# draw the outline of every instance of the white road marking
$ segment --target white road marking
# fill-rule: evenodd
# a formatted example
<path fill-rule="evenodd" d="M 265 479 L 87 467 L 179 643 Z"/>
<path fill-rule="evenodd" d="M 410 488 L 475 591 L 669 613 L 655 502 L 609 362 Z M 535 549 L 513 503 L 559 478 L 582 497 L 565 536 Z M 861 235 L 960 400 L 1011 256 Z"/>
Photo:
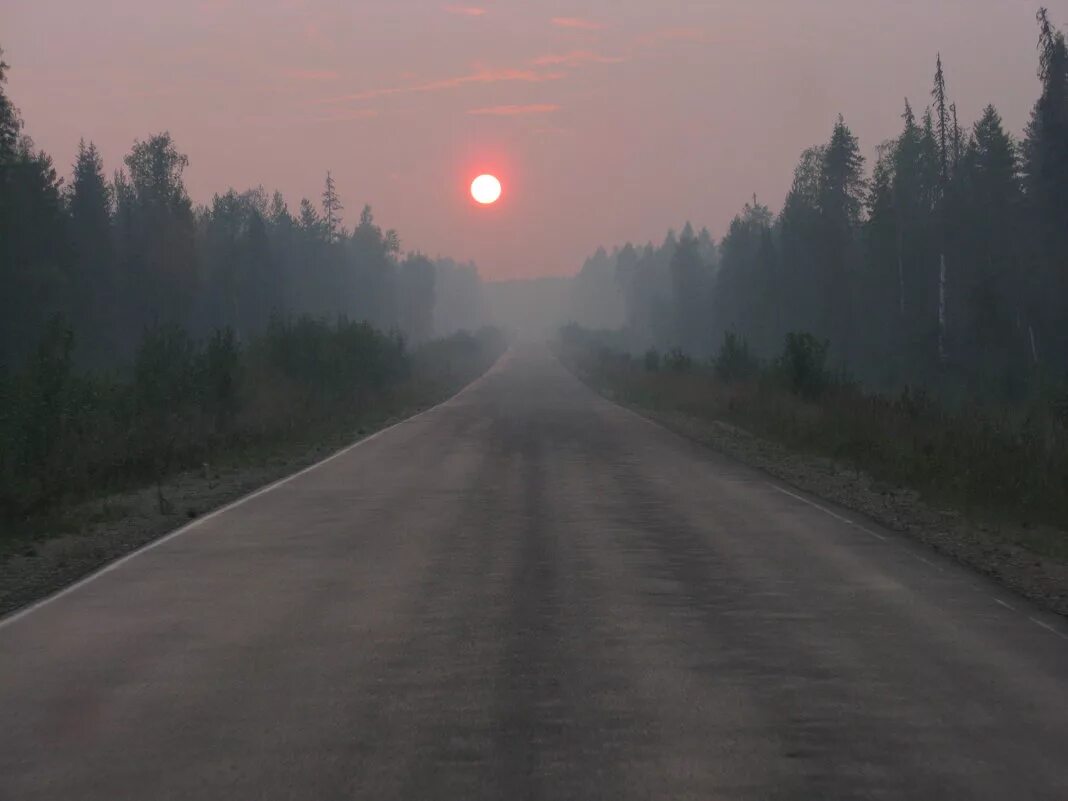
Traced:
<path fill-rule="evenodd" d="M 0 619 L 0 629 L 10 626 L 41 608 L 72 593 L 120 567 L 133 559 L 201 526 L 205 523 L 327 464 L 359 447 L 380 437 L 400 426 L 411 422 L 439 408 L 466 393 L 502 367 L 511 357 L 511 351 L 507 350 L 488 370 L 454 395 L 438 404 L 380 430 L 349 445 L 320 461 L 272 483 L 215 510 L 139 548 L 51 595 Z"/>
<path fill-rule="evenodd" d="M 810 506 L 832 517 L 879 539 L 885 542 L 886 538 L 825 507 L 799 495 L 768 482 L 768 486 L 781 493 Z M 1031 622 L 1064 640 L 1068 641 L 1068 635 L 1051 625 L 1033 617 L 1028 617 Z M 945 572 L 944 568 L 929 560 L 909 550 L 904 550 L 909 556 L 941 572 Z M 1012 611 L 1017 612 L 1015 607 L 997 598 L 992 598 L 996 603 Z"/>
<path fill-rule="evenodd" d="M 824 513 L 861 531 L 881 541 L 886 541 L 887 538 L 857 523 L 850 519 L 840 515 L 829 509 L 806 498 L 784 489 L 772 483 L 768 482 L 768 486 L 777 491 L 819 510 Z"/>
<path fill-rule="evenodd" d="M 1068 635 L 1067 635 L 1051 625 L 1033 617 L 1030 617 L 1031 622 L 1065 640 L 1068 640 Z"/>
<path fill-rule="evenodd" d="M 940 572 L 945 572 L 943 568 L 936 563 L 911 551 L 906 550 L 906 553 L 913 558 L 918 561 Z"/>
<path fill-rule="evenodd" d="M 887 541 L 886 537 L 878 533 L 858 524 L 854 524 L 857 528 L 875 538 L 881 541 Z"/>

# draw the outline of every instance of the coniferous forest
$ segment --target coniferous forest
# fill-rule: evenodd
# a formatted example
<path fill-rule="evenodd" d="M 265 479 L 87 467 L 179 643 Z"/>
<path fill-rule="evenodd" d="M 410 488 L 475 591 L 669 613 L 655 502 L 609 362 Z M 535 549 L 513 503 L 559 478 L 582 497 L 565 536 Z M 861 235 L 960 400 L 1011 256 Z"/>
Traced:
<path fill-rule="evenodd" d="M 827 363 L 880 390 L 922 385 L 957 397 L 980 396 L 1019 401 L 1040 386 L 1063 382 L 1068 370 L 1068 53 L 1064 36 L 1044 9 L 1038 13 L 1037 69 L 1042 89 L 1021 139 L 1014 136 L 992 104 L 972 124 L 960 119 L 941 57 L 933 59 L 931 96 L 904 101 L 900 129 L 876 147 L 870 160 L 843 116 L 833 124 L 828 141 L 803 151 L 790 189 L 778 214 L 755 198 L 734 218 L 721 242 L 687 224 L 680 234 L 671 232 L 661 246 L 629 244 L 591 256 L 576 280 L 572 318 L 590 328 L 622 327 L 614 343 L 631 352 L 679 350 L 699 360 L 719 353 L 728 334 L 755 357 L 770 359 L 780 353 L 788 333 L 805 333 L 827 348 Z"/>
<path fill-rule="evenodd" d="M 342 223 L 343 202 L 329 171 L 319 200 L 303 199 L 293 212 L 279 193 L 257 188 L 216 195 L 208 206 L 195 206 L 182 181 L 189 159 L 166 131 L 135 142 L 121 164 L 110 173 L 93 142 L 81 142 L 67 180 L 51 156 L 36 147 L 6 88 L 9 66 L 0 59 L 0 519 L 14 519 L 45 512 L 68 500 L 140 482 L 158 482 L 178 470 L 271 444 L 327 439 L 436 399 L 482 370 L 504 347 L 495 331 L 479 330 L 488 318 L 476 266 L 402 251 L 398 233 L 380 228 L 367 205 L 350 231 Z"/>
<path fill-rule="evenodd" d="M 189 160 L 166 131 L 134 142 L 121 165 L 106 166 L 92 141 L 80 145 L 68 172 L 36 146 L 6 89 L 9 66 L 0 59 L 0 396 L 4 506 L 19 513 L 111 473 L 161 472 L 196 460 L 216 442 L 282 427 L 293 406 L 280 402 L 258 409 L 268 395 L 317 406 L 325 419 L 355 394 L 365 397 L 405 375 L 410 348 L 489 319 L 482 283 L 474 266 L 402 252 L 399 235 L 378 225 L 368 205 L 347 230 L 340 190 L 327 172 L 321 197 L 290 209 L 282 195 L 259 188 L 216 195 L 207 206 L 194 205 L 182 181 Z M 1014 137 L 992 104 L 972 124 L 960 119 L 941 56 L 933 59 L 930 96 L 904 100 L 900 128 L 868 157 L 843 115 L 832 124 L 828 141 L 803 151 L 779 213 L 754 198 L 734 219 L 721 241 L 688 225 L 661 243 L 598 250 L 570 284 L 572 317 L 590 328 L 615 329 L 608 340 L 658 366 L 663 353 L 677 366 L 714 360 L 723 375 L 744 375 L 791 357 L 880 392 L 918 387 L 946 399 L 987 399 L 1021 405 L 1040 399 L 1063 412 L 1068 354 L 1068 46 L 1044 9 L 1037 16 L 1038 95 L 1027 128 Z M 178 431 L 201 431 L 182 443 Z"/>
<path fill-rule="evenodd" d="M 622 401 L 650 411 L 670 426 L 711 424 L 709 436 L 729 451 L 738 444 L 716 427 L 721 421 L 798 453 L 822 457 L 870 479 L 889 493 L 912 491 L 962 513 L 979 512 L 1020 525 L 1018 537 L 1037 553 L 1065 556 L 1063 534 L 1032 535 L 1035 521 L 1063 530 L 1068 524 L 1068 51 L 1064 37 L 1043 9 L 1038 15 L 1039 96 L 1021 139 L 1011 135 L 994 105 L 969 126 L 959 119 L 941 57 L 934 58 L 932 95 L 924 107 L 905 100 L 898 134 L 877 147 L 873 165 L 866 162 L 860 144 L 842 116 L 834 123 L 829 141 L 804 151 L 779 214 L 755 199 L 744 207 L 720 242 L 689 224 L 658 246 L 603 248 L 587 260 L 571 289 L 571 323 L 563 328 L 559 353 L 576 372 Z"/>
<path fill-rule="evenodd" d="M 333 178 L 327 172 L 320 201 L 303 200 L 294 212 L 278 192 L 270 194 L 261 187 L 216 195 L 208 206 L 195 207 L 182 181 L 189 160 L 166 131 L 134 142 L 122 165 L 109 174 L 93 142 L 80 144 L 67 181 L 51 156 L 35 147 L 15 106 L 3 90 L 9 66 L 0 60 L 0 340 L 0 364 L 15 366 L 35 348 L 48 322 L 59 319 L 75 334 L 79 363 L 105 367 L 131 359 L 145 330 L 176 325 L 198 338 L 228 326 L 240 339 L 264 332 L 272 316 L 344 317 L 367 322 L 382 330 L 396 330 L 415 343 L 486 319 L 476 268 L 415 253 L 403 255 L 398 233 L 380 228 L 367 205 L 350 231 L 342 223 L 343 204 Z"/>

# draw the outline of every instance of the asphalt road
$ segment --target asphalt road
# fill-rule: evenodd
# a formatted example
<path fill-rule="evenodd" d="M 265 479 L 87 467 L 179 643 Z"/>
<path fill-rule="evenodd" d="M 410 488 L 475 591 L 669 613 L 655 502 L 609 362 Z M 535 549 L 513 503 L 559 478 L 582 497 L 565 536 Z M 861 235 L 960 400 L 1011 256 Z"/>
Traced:
<path fill-rule="evenodd" d="M 567 374 L 544 350 L 519 350 L 460 396 L 250 500 L 211 517 L 36 609 L 0 624 L 0 799 L 199 799 L 661 799 L 825 801 L 829 799 L 1068 799 L 1068 634 L 1063 626 L 988 583 L 873 525 L 857 526 L 840 510 L 822 507 L 600 399 Z"/>

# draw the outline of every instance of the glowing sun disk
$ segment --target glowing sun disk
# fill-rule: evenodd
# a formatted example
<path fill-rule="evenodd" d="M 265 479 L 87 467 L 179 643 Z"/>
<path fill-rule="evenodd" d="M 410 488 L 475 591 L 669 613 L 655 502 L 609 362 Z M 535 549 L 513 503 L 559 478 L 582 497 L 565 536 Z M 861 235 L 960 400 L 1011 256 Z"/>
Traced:
<path fill-rule="evenodd" d="M 502 193 L 502 187 L 500 182 L 494 175 L 484 174 L 475 178 L 471 185 L 471 194 L 474 200 L 483 205 L 488 205 L 496 202 L 500 197 Z"/>

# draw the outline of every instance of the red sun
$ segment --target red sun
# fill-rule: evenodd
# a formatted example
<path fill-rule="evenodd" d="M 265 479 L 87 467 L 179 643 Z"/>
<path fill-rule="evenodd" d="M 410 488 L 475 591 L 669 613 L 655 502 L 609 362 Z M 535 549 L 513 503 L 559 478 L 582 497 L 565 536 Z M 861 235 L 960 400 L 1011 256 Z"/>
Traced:
<path fill-rule="evenodd" d="M 478 203 L 482 205 L 490 205 L 498 201 L 502 193 L 502 186 L 498 178 L 489 174 L 483 174 L 474 179 L 471 185 L 471 196 Z"/>

